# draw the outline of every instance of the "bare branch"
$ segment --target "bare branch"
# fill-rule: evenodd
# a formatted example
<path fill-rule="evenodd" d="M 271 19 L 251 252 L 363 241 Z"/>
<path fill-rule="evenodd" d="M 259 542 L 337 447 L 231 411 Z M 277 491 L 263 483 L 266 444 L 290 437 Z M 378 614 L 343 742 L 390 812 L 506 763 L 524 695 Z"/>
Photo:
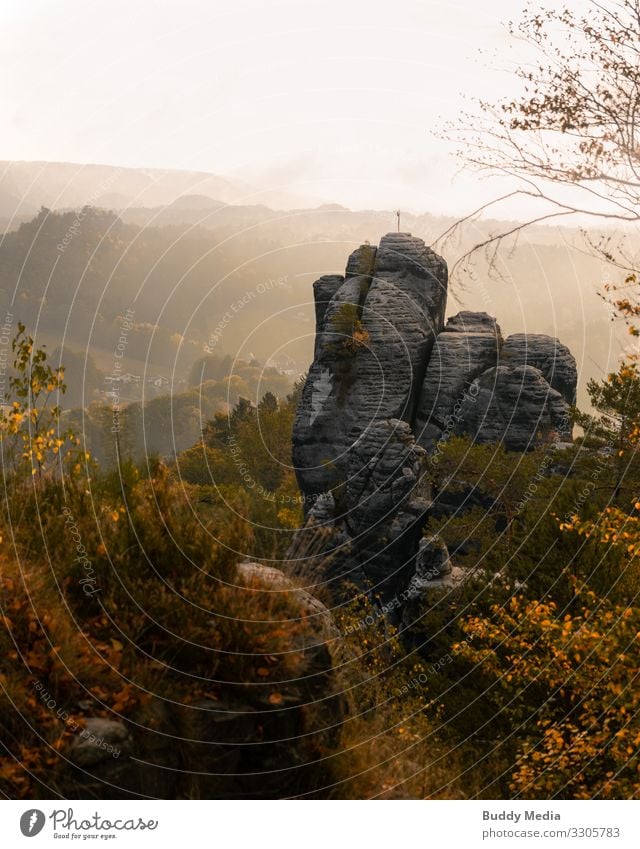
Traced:
<path fill-rule="evenodd" d="M 465 265 L 476 252 L 489 250 L 489 263 L 495 266 L 498 248 L 529 226 L 556 219 L 582 215 L 603 223 L 640 223 L 640 0 L 591 0 L 589 13 L 581 15 L 567 6 L 525 9 L 519 22 L 508 24 L 510 36 L 523 40 L 536 51 L 538 61 L 515 69 L 524 86 L 521 95 L 494 103 L 479 101 L 479 114 L 465 115 L 457 126 L 449 127 L 444 136 L 450 140 L 461 136 L 465 144 L 460 154 L 465 163 L 489 173 L 517 180 L 521 185 L 478 207 L 438 237 L 437 243 L 445 243 L 465 224 L 519 196 L 547 204 L 552 210 L 516 225 L 506 223 L 503 229 L 480 240 L 455 262 L 453 272 Z M 620 268 L 637 271 L 628 256 L 614 257 L 609 251 L 597 250 L 592 238 L 586 244 Z"/>

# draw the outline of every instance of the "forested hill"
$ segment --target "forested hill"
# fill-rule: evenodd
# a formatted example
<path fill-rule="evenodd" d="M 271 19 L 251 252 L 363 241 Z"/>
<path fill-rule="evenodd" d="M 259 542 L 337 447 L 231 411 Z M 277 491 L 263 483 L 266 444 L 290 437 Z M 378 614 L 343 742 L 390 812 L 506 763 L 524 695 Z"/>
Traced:
<path fill-rule="evenodd" d="M 125 370 L 155 376 L 186 378 L 192 365 L 212 342 L 216 353 L 274 362 L 294 377 L 307 369 L 313 354 L 314 314 L 310 284 L 321 274 L 341 271 L 343 256 L 367 239 L 373 241 L 389 229 L 388 212 L 352 212 L 336 205 L 284 213 L 257 206 L 224 206 L 208 198 L 186 196 L 168 207 L 110 212 L 89 207 L 60 213 L 42 209 L 36 217 L 0 239 L 0 311 L 26 323 L 40 344 L 93 356 L 99 368 L 109 373 L 128 310 Z M 585 252 L 571 246 L 558 231 L 539 229 L 500 259 L 500 280 L 490 276 L 481 257 L 472 273 L 456 280 L 450 291 L 449 312 L 470 308 L 500 314 L 503 333 L 535 330 L 562 338 L 577 357 L 579 374 L 578 401 L 586 404 L 585 383 L 612 368 L 628 339 L 624 327 L 614 324 L 598 290 L 611 273 Z M 426 215 L 408 216 L 406 226 L 429 242 L 448 222 Z M 441 249 L 451 268 L 464 246 L 453 242 Z"/>
<path fill-rule="evenodd" d="M 51 348 L 59 345 L 96 352 L 100 366 L 107 369 L 120 336 L 123 316 L 130 310 L 132 327 L 127 331 L 127 361 L 144 363 L 151 368 L 173 369 L 178 353 L 177 372 L 185 375 L 213 336 L 217 353 L 237 353 L 246 341 L 245 355 L 270 356 L 272 338 L 298 338 L 302 321 L 313 335 L 308 291 L 313 274 L 331 260 L 331 248 L 323 245 L 283 246 L 250 233 L 220 243 L 212 232 L 182 227 L 143 227 L 125 223 L 114 213 L 88 207 L 76 212 L 55 213 L 44 209 L 33 220 L 4 235 L 0 243 L 0 309 L 27 324 Z M 311 343 L 306 341 L 296 347 L 301 369 Z M 234 303 L 233 320 L 219 326 Z M 270 319 L 263 328 L 251 333 L 266 317 Z"/>

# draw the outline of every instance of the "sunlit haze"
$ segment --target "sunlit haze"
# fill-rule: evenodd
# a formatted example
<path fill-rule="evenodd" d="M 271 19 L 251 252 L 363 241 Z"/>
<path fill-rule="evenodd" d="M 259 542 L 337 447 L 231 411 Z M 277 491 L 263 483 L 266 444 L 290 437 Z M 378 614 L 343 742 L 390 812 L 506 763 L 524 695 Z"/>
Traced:
<path fill-rule="evenodd" d="M 434 135 L 475 97 L 496 98 L 514 86 L 509 41 L 504 22 L 518 14 L 524 3 L 519 0 L 397 2 L 314 0 L 302 3 L 243 0 L 229 4 L 192 0 L 177 5 L 169 2 L 105 2 L 4 0 L 0 12 L 2 55 L 5 71 L 2 160 L 38 160 L 206 171 L 243 180 L 252 190 L 277 190 L 307 203 L 338 202 L 354 208 L 402 206 L 417 212 L 462 213 L 493 193 L 475 174 L 462 174 L 449 146 Z"/>

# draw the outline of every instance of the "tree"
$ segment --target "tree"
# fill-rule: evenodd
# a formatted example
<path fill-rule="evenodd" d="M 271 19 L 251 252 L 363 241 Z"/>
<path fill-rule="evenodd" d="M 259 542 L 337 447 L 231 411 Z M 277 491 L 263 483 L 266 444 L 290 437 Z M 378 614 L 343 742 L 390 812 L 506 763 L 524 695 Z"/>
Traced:
<path fill-rule="evenodd" d="M 61 409 L 56 402 L 66 390 L 64 379 L 64 367 L 52 368 L 47 361 L 47 354 L 44 348 L 34 349 L 33 337 L 27 335 L 25 325 L 19 322 L 17 332 L 12 342 L 13 359 L 13 372 L 9 379 L 10 398 L 14 399 L 8 412 L 0 412 L 0 443 L 3 449 L 4 459 L 13 469 L 26 468 L 40 481 L 51 468 L 55 459 L 60 457 L 64 450 L 79 444 L 77 437 L 68 429 L 63 430 L 60 423 Z"/>
<path fill-rule="evenodd" d="M 462 136 L 464 147 L 460 154 L 467 163 L 517 180 L 515 189 L 476 210 L 469 218 L 514 197 L 526 197 L 543 205 L 526 223 L 505 227 L 474 246 L 459 262 L 465 262 L 476 252 L 485 248 L 493 261 L 502 241 L 516 235 L 525 226 L 539 222 L 586 215 L 609 226 L 640 222 L 640 0 L 590 0 L 587 12 L 579 13 L 566 6 L 558 8 L 526 8 L 519 23 L 509 23 L 509 32 L 532 51 L 531 60 L 521 64 L 515 71 L 523 86 L 520 95 L 493 103 L 481 101 L 478 115 L 465 115 L 460 125 L 449 129 L 449 138 Z M 621 242 L 615 246 L 608 239 L 591 246 L 629 272 L 628 285 L 637 285 L 636 267 Z"/>
<path fill-rule="evenodd" d="M 587 443 L 594 442 L 611 455 L 611 469 L 614 473 L 613 492 L 612 499 L 617 499 L 623 489 L 627 489 L 629 497 L 636 491 L 638 449 L 640 442 L 640 375 L 636 361 L 628 360 L 622 362 L 618 370 L 610 374 L 601 382 L 591 380 L 586 384 L 591 403 L 597 415 L 575 412 L 575 419 L 584 430 Z"/>
<path fill-rule="evenodd" d="M 234 366 L 234 362 L 230 355 L 223 357 L 215 355 L 208 355 L 195 361 L 189 372 L 188 384 L 192 387 L 197 387 L 208 380 L 220 380 L 232 373 Z"/>
<path fill-rule="evenodd" d="M 258 404 L 258 414 L 263 415 L 269 413 L 275 413 L 278 409 L 278 399 L 271 391 L 267 391 Z"/>

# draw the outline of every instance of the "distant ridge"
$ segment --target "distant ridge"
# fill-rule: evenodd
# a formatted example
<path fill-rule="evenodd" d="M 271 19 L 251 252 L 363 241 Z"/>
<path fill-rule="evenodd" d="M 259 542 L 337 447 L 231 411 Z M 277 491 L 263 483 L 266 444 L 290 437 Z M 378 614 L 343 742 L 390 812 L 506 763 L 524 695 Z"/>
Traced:
<path fill-rule="evenodd" d="M 170 169 L 132 168 L 98 164 L 83 164 L 63 162 L 13 161 L 0 161 L 0 218 L 7 219 L 27 220 L 43 206 L 53 209 L 68 209 L 90 205 L 116 209 L 169 206 L 188 196 L 199 199 L 197 204 L 203 208 L 213 208 L 217 205 L 232 204 L 254 205 L 264 204 L 277 208 L 289 208 L 309 201 L 283 191 L 261 191 L 241 181 L 206 172 Z"/>

